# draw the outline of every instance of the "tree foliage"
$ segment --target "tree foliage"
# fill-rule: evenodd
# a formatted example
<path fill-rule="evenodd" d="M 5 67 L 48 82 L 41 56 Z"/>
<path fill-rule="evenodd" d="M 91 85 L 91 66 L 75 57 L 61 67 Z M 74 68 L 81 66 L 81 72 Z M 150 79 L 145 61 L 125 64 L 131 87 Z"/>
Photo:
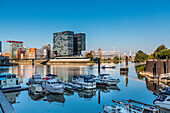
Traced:
<path fill-rule="evenodd" d="M 141 62 L 145 61 L 148 57 L 148 55 L 142 51 L 140 50 L 136 53 L 135 58 L 135 62 Z"/>
<path fill-rule="evenodd" d="M 162 44 L 163 45 L 161 45 L 154 51 L 153 56 L 155 59 L 158 59 L 158 53 L 162 50 L 166 49 L 166 46 Z"/>
<path fill-rule="evenodd" d="M 165 50 L 161 50 L 158 54 L 157 57 L 161 59 L 166 59 L 166 56 L 170 56 L 170 49 L 163 49 Z"/>
<path fill-rule="evenodd" d="M 91 53 L 87 53 L 86 56 L 88 58 L 92 61 L 93 61 L 93 55 Z"/>
<path fill-rule="evenodd" d="M 119 60 L 119 58 L 120 57 L 116 56 L 112 59 L 115 60 Z"/>

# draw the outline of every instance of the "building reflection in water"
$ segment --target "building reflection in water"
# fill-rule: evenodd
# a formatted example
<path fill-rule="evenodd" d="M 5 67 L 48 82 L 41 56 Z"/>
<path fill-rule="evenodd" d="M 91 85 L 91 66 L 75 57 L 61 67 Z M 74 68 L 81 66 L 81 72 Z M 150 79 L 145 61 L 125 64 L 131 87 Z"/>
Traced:
<path fill-rule="evenodd" d="M 164 90 L 167 86 L 168 88 L 168 85 L 157 81 L 153 81 L 149 80 L 146 78 L 145 77 L 146 81 L 146 85 L 147 89 L 151 92 L 159 93 L 162 91 L 160 89 Z"/>
<path fill-rule="evenodd" d="M 70 82 L 72 81 L 72 77 L 75 75 L 77 75 L 84 74 L 84 70 L 85 66 L 81 66 L 65 65 L 33 65 L 35 66 L 25 65 L 27 66 L 19 65 L 21 66 L 16 66 L 5 68 L 0 68 L 0 73 L 7 73 L 16 74 L 19 79 L 20 84 L 21 83 L 24 83 L 24 85 L 26 81 L 30 78 L 31 78 L 33 73 L 36 73 L 41 74 L 42 77 L 44 77 L 48 74 L 53 74 L 58 75 L 58 79 L 61 81 L 66 82 Z"/>
<path fill-rule="evenodd" d="M 122 75 L 126 77 L 126 88 L 128 85 L 128 72 L 126 73 L 120 73 L 120 75 Z"/>

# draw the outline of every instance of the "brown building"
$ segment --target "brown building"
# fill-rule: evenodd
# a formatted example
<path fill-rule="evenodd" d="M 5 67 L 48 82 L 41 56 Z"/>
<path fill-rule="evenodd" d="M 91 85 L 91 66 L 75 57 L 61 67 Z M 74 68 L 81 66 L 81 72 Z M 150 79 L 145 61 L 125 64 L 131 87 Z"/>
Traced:
<path fill-rule="evenodd" d="M 25 52 L 26 54 L 26 49 L 24 48 L 18 48 L 17 55 L 17 59 L 26 59 L 26 55 Z"/>
<path fill-rule="evenodd" d="M 158 59 L 159 60 L 155 59 L 149 59 L 148 61 L 147 59 L 146 66 L 146 70 L 145 71 L 147 75 L 160 76 L 162 74 L 170 73 L 170 60 L 166 59 L 168 60 L 164 59 L 166 60 L 160 59 L 162 60 Z"/>

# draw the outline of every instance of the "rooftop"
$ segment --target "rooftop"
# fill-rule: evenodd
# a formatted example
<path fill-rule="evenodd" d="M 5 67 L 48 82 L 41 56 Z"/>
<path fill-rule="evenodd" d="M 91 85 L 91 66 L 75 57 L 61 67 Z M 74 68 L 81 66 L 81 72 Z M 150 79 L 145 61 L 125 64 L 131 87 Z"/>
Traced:
<path fill-rule="evenodd" d="M 5 42 L 16 43 L 24 43 L 21 41 L 12 41 L 9 40 Z"/>

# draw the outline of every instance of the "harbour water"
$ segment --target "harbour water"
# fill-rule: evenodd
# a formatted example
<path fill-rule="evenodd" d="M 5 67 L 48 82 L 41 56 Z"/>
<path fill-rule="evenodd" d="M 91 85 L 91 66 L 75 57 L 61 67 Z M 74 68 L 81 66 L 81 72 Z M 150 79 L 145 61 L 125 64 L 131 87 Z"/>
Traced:
<path fill-rule="evenodd" d="M 126 64 L 123 62 L 119 64 L 107 64 L 110 65 L 114 65 L 117 67 L 114 69 L 101 69 L 101 73 L 107 73 L 111 75 L 115 78 L 119 78 L 120 82 L 117 86 L 111 88 L 103 89 L 97 89 L 89 91 L 85 91 L 81 92 L 76 91 L 73 93 L 66 92 L 64 95 L 58 95 L 52 94 L 45 96 L 41 96 L 37 97 L 28 93 L 28 91 L 15 92 L 9 93 L 5 93 L 5 95 L 12 105 L 17 113 L 58 113 L 56 112 L 65 113 L 98 113 L 103 111 L 103 105 L 112 105 L 112 100 L 126 100 L 131 99 L 139 101 L 150 104 L 153 104 L 155 97 L 152 93 L 158 91 L 158 84 L 147 80 L 143 77 L 138 75 L 136 72 L 135 67 L 133 63 L 128 64 L 129 70 L 128 75 L 120 75 L 120 67 L 122 67 Z M 4 67 L 0 67 L 0 73 L 9 73 L 16 74 L 22 87 L 25 87 L 28 80 L 32 75 L 32 73 L 38 72 L 43 78 L 47 74 L 54 74 L 58 75 L 58 80 L 65 82 L 71 82 L 73 76 L 87 73 L 98 74 L 98 69 L 97 65 L 92 66 L 72 65 L 37 65 L 33 66 L 29 65 L 19 65 L 21 66 Z"/>

